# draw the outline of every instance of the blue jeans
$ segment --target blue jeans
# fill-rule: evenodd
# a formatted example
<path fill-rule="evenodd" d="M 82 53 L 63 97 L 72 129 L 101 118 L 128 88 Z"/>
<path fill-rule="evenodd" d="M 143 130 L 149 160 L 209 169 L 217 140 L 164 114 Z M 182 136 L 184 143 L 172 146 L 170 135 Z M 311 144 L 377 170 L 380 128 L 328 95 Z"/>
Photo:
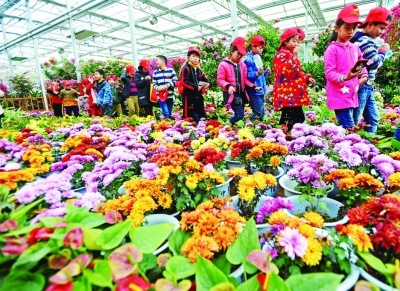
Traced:
<path fill-rule="evenodd" d="M 394 138 L 398 141 L 400 141 L 400 125 L 399 125 L 396 130 L 394 136 Z"/>
<path fill-rule="evenodd" d="M 373 85 L 365 84 L 359 89 L 358 93 L 359 103 L 359 107 L 354 109 L 354 121 L 357 126 L 360 122 L 362 115 L 366 124 L 371 126 L 365 126 L 365 131 L 369 132 L 376 133 L 379 121 L 379 113 L 374 96 L 374 89 Z"/>
<path fill-rule="evenodd" d="M 162 102 L 164 101 L 159 100 L 159 104 L 163 114 L 164 118 L 169 119 L 172 113 L 172 109 L 174 104 L 174 99 L 172 98 L 167 98 L 166 101 Z"/>
<path fill-rule="evenodd" d="M 336 109 L 335 111 L 336 117 L 338 121 L 340 126 L 341 126 L 345 129 L 351 129 L 355 126 L 353 116 L 354 108 L 346 108 L 344 109 Z"/>
<path fill-rule="evenodd" d="M 112 106 L 108 105 L 101 105 L 101 109 L 104 116 L 107 116 L 112 117 Z"/>
<path fill-rule="evenodd" d="M 233 112 L 234 110 L 234 115 L 231 119 L 230 117 L 230 122 L 232 125 L 238 121 L 244 118 L 244 107 L 241 105 L 231 105 Z"/>
<path fill-rule="evenodd" d="M 253 113 L 251 117 L 250 118 L 252 121 L 257 118 L 260 121 L 262 121 L 264 117 L 265 112 L 264 101 L 264 96 L 262 95 L 258 95 L 254 96 L 251 96 L 250 99 L 250 103 Z"/>

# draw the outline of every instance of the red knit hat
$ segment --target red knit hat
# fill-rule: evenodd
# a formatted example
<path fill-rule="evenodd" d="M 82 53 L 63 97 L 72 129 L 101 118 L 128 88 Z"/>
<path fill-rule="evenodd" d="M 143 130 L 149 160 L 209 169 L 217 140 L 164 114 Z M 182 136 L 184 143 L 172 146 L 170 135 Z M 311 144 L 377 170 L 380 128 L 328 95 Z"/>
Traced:
<path fill-rule="evenodd" d="M 62 83 L 62 84 L 64 87 L 67 86 L 71 86 L 70 82 L 66 80 L 65 79 Z"/>
<path fill-rule="evenodd" d="M 360 23 L 359 28 L 363 28 L 366 27 L 369 22 L 374 22 L 383 23 L 387 25 L 388 25 L 391 20 L 390 12 L 385 8 L 383 7 L 376 7 L 370 11 L 365 21 Z"/>
<path fill-rule="evenodd" d="M 258 35 L 254 36 L 251 40 L 251 45 L 260 46 L 265 47 L 266 43 L 264 37 L 260 36 L 261 35 Z"/>
<path fill-rule="evenodd" d="M 111 79 L 115 80 L 114 79 L 112 76 L 108 76 L 106 79 L 107 82 L 111 80 Z"/>
<path fill-rule="evenodd" d="M 359 18 L 360 15 L 358 6 L 354 4 L 348 4 L 350 5 L 346 5 L 339 13 L 337 20 L 341 19 L 342 20 L 346 23 L 359 23 L 361 22 Z"/>
<path fill-rule="evenodd" d="M 232 45 L 232 46 L 236 46 L 238 49 L 239 53 L 241 53 L 243 55 L 247 55 L 247 50 L 246 52 L 247 44 L 247 40 L 242 37 L 237 37 L 233 40 Z"/>
<path fill-rule="evenodd" d="M 159 93 L 159 99 L 163 102 L 165 102 L 168 96 L 168 89 L 163 89 L 165 90 L 161 90 L 157 93 Z"/>
<path fill-rule="evenodd" d="M 293 28 L 289 28 L 284 31 L 280 38 L 280 45 L 281 47 L 283 43 L 290 38 L 296 35 L 299 35 L 300 39 L 301 40 L 303 41 L 305 37 L 305 33 L 304 32 L 301 28 L 297 27 L 291 27 Z"/>

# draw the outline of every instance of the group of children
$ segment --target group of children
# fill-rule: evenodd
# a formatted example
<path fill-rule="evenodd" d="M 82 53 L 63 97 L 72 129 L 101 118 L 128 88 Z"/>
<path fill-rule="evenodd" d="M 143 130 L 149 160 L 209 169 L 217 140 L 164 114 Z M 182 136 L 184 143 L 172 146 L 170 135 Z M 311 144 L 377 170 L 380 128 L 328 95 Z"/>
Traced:
<path fill-rule="evenodd" d="M 339 124 L 347 129 L 353 129 L 363 117 L 366 125 L 365 131 L 376 132 L 379 119 L 379 113 L 375 102 L 373 85 L 378 68 L 383 64 L 389 44 L 379 44 L 375 41 L 389 23 L 390 18 L 389 11 L 382 7 L 372 9 L 363 23 L 359 18 L 359 10 L 356 5 L 351 4 L 344 7 L 338 15 L 331 41 L 324 55 L 328 110 L 334 110 Z M 173 110 L 175 86 L 182 96 L 184 118 L 191 118 L 196 122 L 206 118 L 204 103 L 204 95 L 211 84 L 200 68 L 200 47 L 190 46 L 187 53 L 187 60 L 179 72 L 179 80 L 173 69 L 166 66 L 167 58 L 161 55 L 156 57 L 157 68 L 151 77 L 149 72 L 151 68 L 148 60 L 141 60 L 137 72 L 133 66 L 127 66 L 121 77 L 123 88 L 117 87 L 115 77 L 109 77 L 105 80 L 103 70 L 97 69 L 93 78 L 81 80 L 85 87 L 85 94 L 89 96 L 90 115 L 102 115 L 122 114 L 122 107 L 125 103 L 129 109 L 129 116 L 139 115 L 139 108 L 143 108 L 146 115 L 153 115 L 153 99 L 151 102 L 151 86 L 155 90 L 164 119 L 170 119 Z M 217 72 L 217 84 L 221 87 L 226 107 L 233 109 L 234 115 L 230 120 L 232 125 L 244 118 L 244 105 L 249 102 L 253 113 L 250 120 L 263 120 L 265 109 L 264 99 L 268 92 L 266 79 L 271 72 L 270 68 L 264 69 L 260 56 L 267 43 L 262 36 L 257 35 L 252 38 L 248 46 L 244 38 L 236 37 L 231 44 L 228 57 L 219 64 Z M 281 111 L 280 124 L 285 125 L 290 131 L 294 124 L 304 122 L 305 118 L 302 106 L 311 105 L 306 86 L 317 83 L 311 75 L 303 72 L 298 55 L 301 43 L 305 37 L 304 31 L 297 27 L 285 29 L 280 38 L 280 45 L 273 61 L 274 84 L 273 97 L 273 104 L 276 111 Z M 52 100 L 55 116 L 62 116 L 62 104 L 65 108 L 67 114 L 79 114 L 77 99 L 78 94 L 67 81 L 61 91 L 55 82 L 48 92 L 52 95 Z M 356 32 L 357 27 L 364 29 Z"/>

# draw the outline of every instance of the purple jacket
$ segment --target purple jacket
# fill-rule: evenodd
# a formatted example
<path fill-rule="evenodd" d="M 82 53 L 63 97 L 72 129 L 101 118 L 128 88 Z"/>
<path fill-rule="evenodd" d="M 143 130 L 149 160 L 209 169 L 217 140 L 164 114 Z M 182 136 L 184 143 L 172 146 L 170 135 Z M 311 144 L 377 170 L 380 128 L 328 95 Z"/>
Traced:
<path fill-rule="evenodd" d="M 359 105 L 358 98 L 359 80 L 357 77 L 347 81 L 340 82 L 340 77 L 346 75 L 351 70 L 358 60 L 363 59 L 359 47 L 349 42 L 348 43 L 332 42 L 328 47 L 324 55 L 325 67 L 325 75 L 327 82 L 326 90 L 327 96 L 327 105 L 330 110 L 350 108 L 357 108 Z M 363 75 L 360 77 L 368 76 L 365 66 L 362 71 Z"/>
<path fill-rule="evenodd" d="M 217 84 L 221 87 L 224 92 L 227 92 L 230 86 L 236 87 L 236 79 L 233 66 L 229 58 L 227 58 L 219 64 L 217 72 Z M 241 85 L 242 91 L 245 91 L 245 86 L 254 87 L 254 83 L 250 82 L 247 77 L 247 68 L 243 61 L 239 61 L 238 65 L 239 65 L 241 76 Z M 234 97 L 232 93 L 228 100 L 228 104 L 230 104 Z M 250 100 L 248 95 L 246 91 L 246 97 L 249 102 Z"/>

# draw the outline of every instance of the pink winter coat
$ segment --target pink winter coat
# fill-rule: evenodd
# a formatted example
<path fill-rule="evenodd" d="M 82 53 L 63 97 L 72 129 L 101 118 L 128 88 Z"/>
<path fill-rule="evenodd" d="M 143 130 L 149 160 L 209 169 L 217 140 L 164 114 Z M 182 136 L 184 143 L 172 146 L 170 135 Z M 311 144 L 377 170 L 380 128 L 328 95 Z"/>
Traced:
<path fill-rule="evenodd" d="M 228 92 L 229 85 L 236 87 L 236 79 L 234 71 L 233 64 L 227 57 L 219 64 L 217 72 L 217 84 L 221 87 L 224 92 Z M 245 86 L 254 87 L 254 84 L 248 80 L 247 75 L 247 68 L 245 64 L 240 60 L 238 64 L 240 69 L 241 77 L 241 84 L 242 92 L 245 92 Z M 233 94 L 230 94 L 227 104 L 232 103 L 234 96 Z M 246 91 L 246 97 L 249 103 L 250 99 Z"/>
<path fill-rule="evenodd" d="M 340 76 L 345 76 L 354 66 L 358 60 L 363 59 L 362 54 L 358 46 L 351 43 L 332 42 L 328 47 L 324 55 L 325 67 L 325 75 L 327 82 L 326 88 L 327 96 L 327 105 L 329 110 L 352 108 L 357 108 L 359 105 L 358 98 L 359 80 L 357 77 L 347 81 L 341 82 L 339 80 Z M 362 71 L 362 75 L 361 77 L 368 76 L 365 66 Z"/>

